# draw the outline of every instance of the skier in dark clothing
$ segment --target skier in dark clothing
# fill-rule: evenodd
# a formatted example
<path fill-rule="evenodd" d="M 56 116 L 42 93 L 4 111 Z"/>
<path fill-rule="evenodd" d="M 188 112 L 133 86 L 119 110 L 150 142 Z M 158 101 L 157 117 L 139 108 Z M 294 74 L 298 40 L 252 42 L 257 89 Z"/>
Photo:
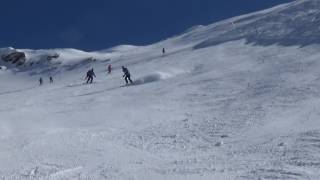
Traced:
<path fill-rule="evenodd" d="M 112 71 L 112 67 L 111 64 L 109 64 L 107 70 L 108 68 L 108 72 L 110 75 Z"/>
<path fill-rule="evenodd" d="M 93 77 L 97 77 L 96 76 L 94 72 L 93 68 L 87 72 L 87 77 L 86 75 L 87 83 L 86 81 L 87 85 L 90 81 L 91 84 L 93 81 Z"/>
<path fill-rule="evenodd" d="M 51 84 L 52 82 L 53 84 L 53 77 L 51 75 L 49 79 Z"/>
<path fill-rule="evenodd" d="M 125 79 L 127 85 L 130 80 L 131 85 L 133 82 L 131 79 L 131 76 L 129 71 L 126 67 L 122 66 L 122 70 L 124 74 L 123 76 Z"/>
<path fill-rule="evenodd" d="M 165 48 L 163 48 L 162 51 L 163 55 L 166 53 Z"/>
<path fill-rule="evenodd" d="M 43 80 L 40 76 L 39 81 L 39 85 L 41 86 L 43 84 Z"/>

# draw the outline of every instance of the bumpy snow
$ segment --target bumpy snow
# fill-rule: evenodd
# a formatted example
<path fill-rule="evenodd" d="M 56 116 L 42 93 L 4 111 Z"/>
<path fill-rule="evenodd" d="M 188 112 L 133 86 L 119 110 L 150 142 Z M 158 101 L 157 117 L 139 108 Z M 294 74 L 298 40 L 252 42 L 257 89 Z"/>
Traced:
<path fill-rule="evenodd" d="M 309 41 L 312 36 L 320 38 L 312 29 L 304 41 L 295 41 L 291 28 L 297 33 L 301 28 L 276 18 L 286 13 L 297 13 L 292 18 L 302 23 L 320 15 L 318 1 L 297 1 L 257 13 L 234 18 L 208 26 L 195 27 L 180 35 L 156 44 L 142 47 L 130 46 L 121 46 L 106 50 L 94 52 L 85 52 L 73 49 L 35 50 L 20 50 L 27 53 L 27 63 L 19 68 L 1 61 L 0 81 L 0 179 L 8 180 L 21 179 L 81 179 L 148 180 L 152 179 L 167 180 L 213 180 L 262 180 L 267 179 L 296 180 L 318 180 L 320 176 L 320 60 L 320 46 L 314 41 Z M 122 77 L 121 66 L 128 67 L 135 83 L 131 86 L 125 86 Z M 83 84 L 86 71 L 94 67 L 97 78 L 93 84 Z M 264 31 L 259 38 L 253 38 L 250 23 L 258 24 Z M 269 22 L 270 16 L 277 27 L 282 27 L 283 36 L 274 36 L 278 31 Z M 61 56 L 48 62 L 45 57 L 57 53 Z M 107 64 L 113 64 L 113 73 L 107 74 Z M 39 87 L 38 82 L 39 77 L 44 78 L 45 84 Z M 0 49 L 1 55 L 12 50 L 12 48 Z M 54 83 L 49 85 L 49 76 L 54 76 Z M 166 48 L 167 54 L 162 54 L 162 47 Z M 267 44 L 264 40 L 272 36 Z M 246 33 L 240 35 L 237 30 Z"/>

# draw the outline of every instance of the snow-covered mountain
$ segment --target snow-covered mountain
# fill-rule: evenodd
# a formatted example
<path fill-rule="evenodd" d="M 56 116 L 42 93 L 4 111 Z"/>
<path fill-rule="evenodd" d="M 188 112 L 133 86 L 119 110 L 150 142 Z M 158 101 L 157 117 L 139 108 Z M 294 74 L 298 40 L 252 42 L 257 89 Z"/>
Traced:
<path fill-rule="evenodd" d="M 182 35 L 182 40 L 197 40 L 202 41 L 194 47 L 197 48 L 202 48 L 215 45 L 229 41 L 232 41 L 242 39 L 246 39 L 248 43 L 253 43 L 257 45 L 270 45 L 274 44 L 289 45 L 308 45 L 320 42 L 320 9 L 319 11 L 320 1 L 316 0 L 302 0 L 291 3 L 282 5 L 263 11 L 233 18 L 209 26 L 201 27 L 188 33 Z"/>
<path fill-rule="evenodd" d="M 155 44 L 146 46 L 135 46 L 125 45 L 94 52 L 87 52 L 71 49 L 35 50 L 7 48 L 0 49 L 0 102 L 0 179 L 137 179 L 184 179 L 251 180 L 274 179 L 318 180 L 320 176 L 320 109 L 320 46 L 319 42 L 320 12 L 320 0 L 300 0 L 258 12 L 233 18 L 207 26 L 199 26 L 191 28 L 184 33 Z M 135 82 L 133 86 L 125 86 L 122 77 L 121 66 L 128 67 Z M 83 84 L 85 72 L 93 67 L 97 76 L 93 84 Z M 111 63 L 113 67 L 113 73 L 107 74 L 106 68 Z M 41 76 L 44 80 L 44 85 L 38 86 L 38 80 Z M 55 82 L 49 85 L 48 76 L 53 76 Z M 162 48 L 166 49 L 166 54 L 162 55 Z"/>

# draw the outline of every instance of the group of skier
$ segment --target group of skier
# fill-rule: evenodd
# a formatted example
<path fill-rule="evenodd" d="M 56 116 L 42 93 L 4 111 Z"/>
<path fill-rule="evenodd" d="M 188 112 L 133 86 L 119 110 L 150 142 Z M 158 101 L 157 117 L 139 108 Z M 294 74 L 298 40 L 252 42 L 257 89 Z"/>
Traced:
<path fill-rule="evenodd" d="M 122 71 L 124 74 L 123 73 L 123 77 L 125 80 L 126 84 L 133 83 L 132 78 L 131 80 L 131 75 L 127 67 L 122 66 Z M 94 72 L 94 71 L 93 67 L 92 69 L 88 70 L 85 79 L 87 84 L 92 83 L 93 83 L 93 80 L 96 76 Z M 107 67 L 107 71 L 110 75 L 113 69 L 110 63 Z M 43 80 L 41 76 L 39 80 L 39 85 L 41 85 L 43 84 Z M 50 83 L 53 83 L 53 78 L 51 75 L 49 78 Z M 166 53 L 166 51 L 164 47 L 162 50 L 162 54 L 165 55 Z"/>
<path fill-rule="evenodd" d="M 131 79 L 131 75 L 129 71 L 126 67 L 122 66 L 122 70 L 124 74 L 123 77 L 125 80 L 126 84 L 129 84 L 129 81 L 132 85 L 133 81 Z M 93 68 L 91 69 L 87 72 L 85 80 L 86 78 L 87 82 L 86 80 L 87 85 L 89 82 L 90 84 L 94 81 L 93 80 L 96 76 L 94 72 L 94 69 Z M 112 70 L 112 67 L 110 63 L 107 68 L 108 74 L 111 74 Z"/>
<path fill-rule="evenodd" d="M 39 85 L 42 85 L 43 84 L 43 80 L 41 76 L 39 79 Z M 54 83 L 53 82 L 53 77 L 51 76 L 50 75 L 49 80 L 50 84 Z"/>
<path fill-rule="evenodd" d="M 124 74 L 123 73 L 123 77 L 125 80 L 126 84 L 133 83 L 132 78 L 131 80 L 131 75 L 127 67 L 122 66 L 122 70 Z M 93 79 L 97 77 L 96 76 L 93 68 L 91 68 L 91 69 L 87 71 L 85 79 L 87 84 L 92 83 L 93 83 Z M 110 63 L 107 68 L 108 74 L 111 74 L 112 70 L 112 67 Z M 43 85 L 43 79 L 41 76 L 39 79 L 39 84 L 40 86 Z M 53 78 L 51 75 L 49 78 L 50 83 L 53 83 Z"/>

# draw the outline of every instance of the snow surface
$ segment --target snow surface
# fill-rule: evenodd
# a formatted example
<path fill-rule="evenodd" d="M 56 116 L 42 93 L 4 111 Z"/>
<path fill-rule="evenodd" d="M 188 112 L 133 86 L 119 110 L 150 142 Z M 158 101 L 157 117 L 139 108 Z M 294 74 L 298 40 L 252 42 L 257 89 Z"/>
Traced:
<path fill-rule="evenodd" d="M 290 12 L 297 15 L 289 17 L 301 22 L 308 21 L 319 14 L 318 1 L 303 0 L 283 5 L 267 10 L 231 19 L 211 25 L 191 28 L 186 33 L 149 46 L 122 46 L 95 52 L 88 52 L 72 49 L 34 50 L 19 50 L 27 53 L 27 62 L 25 66 L 18 67 L 2 62 L 0 72 L 0 179 L 48 179 L 52 180 L 67 179 L 95 179 L 148 180 L 152 179 L 185 180 L 209 180 L 250 179 L 254 180 L 275 179 L 319 180 L 320 176 L 320 79 L 320 45 L 307 38 L 314 36 L 320 37 L 314 31 L 301 41 L 292 41 L 290 28 L 298 31 L 307 27 L 297 27 L 278 17 Z M 135 82 L 132 86 L 124 86 L 121 69 L 123 65 L 128 67 Z M 270 23 L 264 23 L 271 16 L 275 24 L 285 33 L 266 44 L 260 41 L 278 33 Z M 98 77 L 92 85 L 83 84 L 86 71 L 93 67 Z M 259 38 L 252 38 L 251 23 L 262 23 L 259 28 L 266 30 Z M 61 56 L 48 62 L 45 57 L 57 53 Z M 111 75 L 106 73 L 107 64 L 112 64 L 114 69 Z M 38 80 L 42 76 L 46 82 L 43 86 L 38 86 Z M 0 54 L 12 51 L 12 48 L 0 49 Z M 54 84 L 48 84 L 48 76 L 54 76 Z M 246 35 L 234 36 L 239 29 Z M 167 54 L 161 55 L 163 46 L 167 49 Z M 285 46 L 283 42 L 292 42 Z"/>

